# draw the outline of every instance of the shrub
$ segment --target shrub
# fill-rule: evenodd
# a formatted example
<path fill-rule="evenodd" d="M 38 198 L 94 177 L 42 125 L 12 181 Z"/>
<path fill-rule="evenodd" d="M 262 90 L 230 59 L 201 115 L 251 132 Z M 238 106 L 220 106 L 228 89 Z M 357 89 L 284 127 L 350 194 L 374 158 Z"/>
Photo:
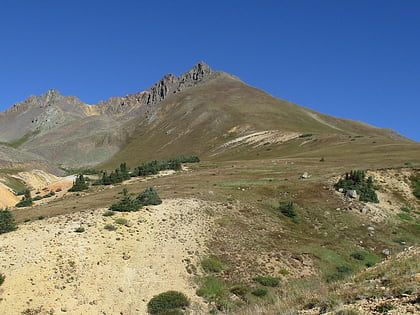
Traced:
<path fill-rule="evenodd" d="M 419 200 L 420 198 L 420 175 L 415 175 L 417 176 L 413 176 L 410 178 L 412 182 L 412 187 L 414 196 L 416 196 Z"/>
<path fill-rule="evenodd" d="M 206 258 L 201 261 L 201 265 L 204 271 L 210 273 L 215 273 L 219 272 L 223 270 L 223 266 L 221 263 L 221 262 L 214 258 Z"/>
<path fill-rule="evenodd" d="M 281 269 L 280 272 L 280 274 L 285 275 L 287 275 L 291 273 L 289 271 L 285 269 Z"/>
<path fill-rule="evenodd" d="M 254 280 L 264 286 L 277 287 L 280 283 L 280 279 L 276 277 L 266 276 L 259 276 L 255 278 L 254 279 Z"/>
<path fill-rule="evenodd" d="M 292 218 L 292 220 L 296 223 L 298 223 L 298 214 L 297 212 L 295 203 L 292 201 L 288 202 L 280 202 L 279 204 L 279 208 L 282 214 L 288 217 Z"/>
<path fill-rule="evenodd" d="M 398 215 L 397 213 L 398 217 L 404 220 L 411 221 L 414 219 L 409 215 L 405 213 L 398 213 Z"/>
<path fill-rule="evenodd" d="M 352 253 L 349 255 L 355 259 L 362 261 L 365 259 L 363 254 L 359 252 L 356 252 Z"/>
<path fill-rule="evenodd" d="M 31 198 L 22 197 L 24 198 L 14 206 L 17 207 L 27 207 L 32 206 L 33 202 Z"/>
<path fill-rule="evenodd" d="M 200 288 L 196 292 L 197 295 L 202 297 L 211 302 L 215 302 L 217 304 L 222 305 L 226 305 L 228 298 L 228 290 L 225 283 L 220 279 L 216 277 L 210 276 L 212 277 L 207 277 L 201 280 L 201 284 Z"/>
<path fill-rule="evenodd" d="M 247 288 L 241 285 L 236 285 L 230 288 L 230 292 L 236 295 L 237 296 L 244 297 L 247 292 Z"/>
<path fill-rule="evenodd" d="M 115 231 L 117 229 L 114 225 L 110 224 L 108 224 L 104 226 L 104 230 L 105 229 L 109 231 Z"/>
<path fill-rule="evenodd" d="M 40 196 L 37 196 L 31 200 L 36 201 L 41 200 L 44 198 Z"/>
<path fill-rule="evenodd" d="M 141 206 L 152 205 L 158 205 L 162 203 L 162 201 L 158 195 L 156 191 L 153 187 L 150 187 L 148 188 L 137 196 L 136 199 L 140 204 Z"/>
<path fill-rule="evenodd" d="M 103 215 L 104 216 L 106 217 L 115 215 L 115 212 L 110 210 L 108 210 L 104 212 Z"/>
<path fill-rule="evenodd" d="M 121 212 L 126 212 L 137 211 L 141 206 L 140 202 L 136 199 L 133 199 L 129 194 L 128 196 L 128 191 L 125 189 L 121 192 L 124 196 L 124 198 L 118 202 L 111 205 L 108 209 Z"/>
<path fill-rule="evenodd" d="M 22 195 L 26 196 L 31 193 L 30 192 L 30 191 L 29 189 L 26 189 L 19 191 L 15 194 L 18 196 Z"/>
<path fill-rule="evenodd" d="M 339 273 L 347 274 L 353 272 L 352 268 L 348 266 L 344 265 L 340 265 L 342 266 L 337 266 L 336 268 Z"/>
<path fill-rule="evenodd" d="M 405 212 L 409 213 L 412 211 L 410 209 L 406 207 L 402 207 L 401 210 Z"/>
<path fill-rule="evenodd" d="M 160 314 L 163 312 L 170 310 L 186 307 L 190 305 L 190 301 L 183 293 L 175 291 L 167 291 L 155 296 L 148 302 L 147 307 L 148 313 L 153 314 Z"/>
<path fill-rule="evenodd" d="M 113 221 L 117 224 L 122 225 L 126 225 L 128 224 L 128 220 L 124 218 L 117 218 Z"/>
<path fill-rule="evenodd" d="M 0 234 L 5 233 L 16 230 L 17 227 L 12 214 L 9 210 L 5 209 L 7 210 L 0 210 Z"/>
<path fill-rule="evenodd" d="M 37 217 L 38 220 L 42 220 L 45 219 L 45 216 L 41 215 Z"/>
<path fill-rule="evenodd" d="M 76 228 L 75 231 L 75 232 L 80 233 L 84 232 L 85 230 L 85 228 L 84 228 L 80 226 L 81 227 Z"/>
<path fill-rule="evenodd" d="M 2 274 L 0 272 L 0 284 L 1 286 L 4 282 L 6 277 Z"/>
<path fill-rule="evenodd" d="M 301 138 L 310 137 L 314 134 L 308 133 L 304 134 L 302 134 L 298 137 Z"/>
<path fill-rule="evenodd" d="M 267 288 L 262 287 L 258 287 L 254 289 L 251 293 L 255 296 L 259 297 L 263 297 L 267 295 L 268 291 Z"/>

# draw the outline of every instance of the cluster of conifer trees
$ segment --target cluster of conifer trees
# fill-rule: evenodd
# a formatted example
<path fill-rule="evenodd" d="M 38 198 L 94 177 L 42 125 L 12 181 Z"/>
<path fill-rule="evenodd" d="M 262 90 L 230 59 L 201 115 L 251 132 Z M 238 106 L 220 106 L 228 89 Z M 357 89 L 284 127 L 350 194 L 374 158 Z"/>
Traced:
<path fill-rule="evenodd" d="M 379 200 L 375 191 L 373 181 L 373 177 L 369 176 L 366 180 L 366 174 L 364 170 L 351 170 L 350 173 L 346 173 L 345 178 L 342 178 L 334 185 L 337 190 L 341 188 L 345 191 L 350 190 L 356 190 L 360 201 L 379 203 Z"/>

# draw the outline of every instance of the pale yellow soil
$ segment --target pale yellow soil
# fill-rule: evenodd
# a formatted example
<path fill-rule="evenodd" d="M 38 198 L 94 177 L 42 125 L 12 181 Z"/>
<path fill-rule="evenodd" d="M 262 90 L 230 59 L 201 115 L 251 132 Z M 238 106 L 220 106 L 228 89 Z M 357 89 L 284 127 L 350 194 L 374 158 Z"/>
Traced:
<path fill-rule="evenodd" d="M 0 182 L 0 209 L 13 206 L 19 201 L 19 198 L 18 197 L 14 195 L 14 193 L 9 190 L 5 185 Z"/>
<path fill-rule="evenodd" d="M 171 199 L 158 206 L 152 206 L 137 212 L 119 213 L 109 218 L 102 215 L 106 209 L 96 209 L 22 224 L 16 231 L 0 235 L 0 271 L 7 277 L 1 288 L 0 299 L 0 314 L 19 314 L 26 310 L 41 310 L 40 314 L 63 314 L 146 314 L 146 303 L 155 295 L 168 290 L 182 291 L 193 300 L 188 314 L 205 314 L 205 305 L 195 293 L 196 287 L 193 281 L 193 274 L 198 261 L 206 252 L 205 242 L 211 229 L 211 221 L 203 210 L 212 205 L 195 199 Z M 114 222 L 114 218 L 126 218 L 129 222 L 129 226 L 119 225 Z M 117 227 L 117 231 L 109 231 L 104 229 L 105 224 L 112 224 Z M 73 231 L 81 225 L 86 230 L 80 234 Z"/>

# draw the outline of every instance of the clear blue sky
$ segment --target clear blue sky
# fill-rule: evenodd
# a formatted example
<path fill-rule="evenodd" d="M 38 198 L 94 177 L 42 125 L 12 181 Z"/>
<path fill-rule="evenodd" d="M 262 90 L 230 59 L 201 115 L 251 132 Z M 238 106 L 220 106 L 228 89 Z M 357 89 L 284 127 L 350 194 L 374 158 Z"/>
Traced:
<path fill-rule="evenodd" d="M 247 1 L 226 0 L 222 1 L 176 0 L 147 1 L 137 0 L 0 0 L 0 111 L 32 95 L 40 95 L 54 87 L 66 95 L 75 95 L 91 105 L 113 96 L 120 96 L 141 91 L 149 87 L 167 73 L 178 75 L 188 70 L 197 62 L 203 60 L 213 68 L 234 74 L 249 84 L 267 91 L 273 95 L 330 115 L 364 121 L 379 127 L 388 127 L 420 142 L 420 0 L 299 0 Z"/>

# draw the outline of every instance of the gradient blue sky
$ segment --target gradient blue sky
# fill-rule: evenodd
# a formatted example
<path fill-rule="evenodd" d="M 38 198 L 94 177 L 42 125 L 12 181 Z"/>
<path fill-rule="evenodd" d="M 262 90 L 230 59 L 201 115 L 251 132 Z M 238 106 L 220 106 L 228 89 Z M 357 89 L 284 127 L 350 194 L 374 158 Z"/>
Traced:
<path fill-rule="evenodd" d="M 188 70 L 197 62 L 203 60 L 216 70 L 221 70 L 238 76 L 247 83 L 279 97 L 330 115 L 363 121 L 379 127 L 388 127 L 420 142 L 420 0 L 319 0 L 235 1 L 164 0 L 158 1 L 108 0 L 0 0 L 0 112 L 32 95 L 40 95 L 52 88 L 58 89 L 64 95 L 75 95 L 91 105 L 113 96 L 120 96 L 145 90 L 167 73 L 178 75 Z"/>

